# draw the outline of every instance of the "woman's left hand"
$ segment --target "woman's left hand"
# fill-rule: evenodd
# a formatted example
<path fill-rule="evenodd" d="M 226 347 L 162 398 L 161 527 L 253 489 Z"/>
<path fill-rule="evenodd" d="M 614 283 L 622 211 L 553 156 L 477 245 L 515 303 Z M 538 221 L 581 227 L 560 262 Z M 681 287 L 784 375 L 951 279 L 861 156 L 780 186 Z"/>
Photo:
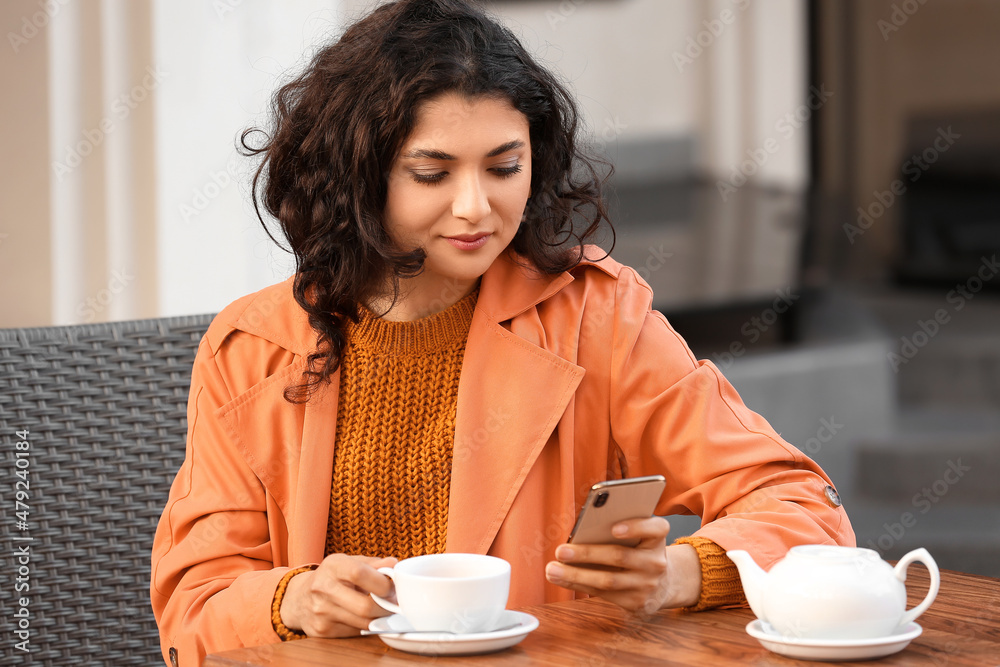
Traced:
<path fill-rule="evenodd" d="M 612 532 L 617 537 L 637 537 L 641 540 L 635 548 L 612 544 L 562 544 L 555 550 L 556 561 L 549 562 L 546 567 L 546 578 L 552 583 L 613 602 L 630 611 L 652 613 L 662 608 L 691 606 L 697 603 L 701 585 L 701 572 L 697 552 L 688 544 L 666 546 L 666 538 L 670 529 L 669 523 L 662 516 L 624 521 L 615 525 Z"/>

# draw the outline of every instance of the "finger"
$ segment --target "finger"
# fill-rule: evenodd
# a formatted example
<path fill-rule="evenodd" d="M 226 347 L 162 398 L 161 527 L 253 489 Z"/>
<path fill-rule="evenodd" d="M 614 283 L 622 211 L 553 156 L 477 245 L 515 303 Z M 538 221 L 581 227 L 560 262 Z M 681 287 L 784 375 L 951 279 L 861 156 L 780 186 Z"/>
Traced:
<path fill-rule="evenodd" d="M 630 611 L 655 611 L 654 603 L 648 603 L 648 597 L 642 589 L 608 590 L 587 586 L 583 584 L 574 584 L 564 587 L 593 597 L 599 597 Z"/>
<path fill-rule="evenodd" d="M 367 619 L 366 624 L 375 618 L 391 614 L 375 602 L 367 591 L 360 590 L 349 584 L 344 584 L 334 593 L 338 606 L 358 618 Z"/>
<path fill-rule="evenodd" d="M 599 565 L 614 568 L 625 568 L 631 565 L 633 548 L 616 545 L 575 545 L 564 544 L 555 549 L 555 559 L 566 565 Z"/>
<path fill-rule="evenodd" d="M 313 636 L 347 636 L 338 625 L 345 625 L 356 630 L 366 628 L 373 619 L 390 613 L 377 605 L 367 593 L 357 590 L 353 585 L 333 580 L 329 585 L 318 584 L 316 594 L 311 598 L 308 609 L 308 623 L 303 621 L 304 629 Z"/>
<path fill-rule="evenodd" d="M 303 629 L 309 637 L 338 637 L 357 636 L 361 629 L 367 629 L 372 619 L 363 615 L 358 615 L 343 607 L 330 607 L 325 613 L 314 614 L 307 623 L 303 623 Z"/>
<path fill-rule="evenodd" d="M 349 621 L 357 627 L 367 627 L 366 625 L 358 626 L 359 618 L 369 620 L 389 614 L 369 596 L 370 591 L 382 596 L 389 596 L 393 590 L 391 581 L 368 564 L 390 563 L 396 559 L 367 559 L 337 555 L 339 557 L 327 557 L 315 572 L 310 587 L 310 611 L 313 616 L 327 618 L 338 622 L 347 621 L 339 616 L 339 609 L 344 608 L 353 618 Z"/>
<path fill-rule="evenodd" d="M 393 566 L 396 562 L 396 558 L 374 558 L 337 554 L 326 557 L 316 572 L 322 571 L 334 581 L 348 584 L 366 594 L 372 592 L 383 597 L 391 594 L 393 587 L 391 580 L 377 571 L 376 567 Z M 332 585 L 331 581 L 326 585 Z"/>
<path fill-rule="evenodd" d="M 621 591 L 631 591 L 648 588 L 651 583 L 650 574 L 628 570 L 597 569 L 585 567 L 580 567 L 551 561 L 546 567 L 546 577 L 551 583 L 575 590 L 593 595 L 598 594 L 603 595 L 608 592 Z"/>
<path fill-rule="evenodd" d="M 357 556 L 352 558 L 354 558 L 361 561 L 375 569 L 383 567 L 393 567 L 398 563 L 398 559 L 394 557 L 379 557 Z"/>
<path fill-rule="evenodd" d="M 665 568 L 665 540 L 659 539 L 649 546 L 632 548 L 619 545 L 560 545 L 555 552 L 556 559 L 563 564 L 578 566 L 600 566 L 604 568 L 650 572 L 656 572 Z"/>
<path fill-rule="evenodd" d="M 552 571 L 556 569 L 551 562 L 546 569 L 546 577 L 550 582 L 572 590 L 592 596 L 600 597 L 629 611 L 650 614 L 662 608 L 665 593 L 653 577 L 636 573 L 597 571 L 591 569 L 562 566 L 557 575 Z"/>
<path fill-rule="evenodd" d="M 377 569 L 383 567 L 393 567 L 398 561 L 395 557 L 374 559 L 369 562 L 358 563 L 358 567 L 353 572 L 353 577 L 349 581 L 365 594 L 372 593 L 381 597 L 387 597 L 393 594 L 394 586 L 393 581 Z"/>
<path fill-rule="evenodd" d="M 645 518 L 630 519 L 615 524 L 612 528 L 612 534 L 618 538 L 640 538 L 640 547 L 653 543 L 659 540 L 666 540 L 670 530 L 669 522 L 665 518 L 654 516 Z"/>

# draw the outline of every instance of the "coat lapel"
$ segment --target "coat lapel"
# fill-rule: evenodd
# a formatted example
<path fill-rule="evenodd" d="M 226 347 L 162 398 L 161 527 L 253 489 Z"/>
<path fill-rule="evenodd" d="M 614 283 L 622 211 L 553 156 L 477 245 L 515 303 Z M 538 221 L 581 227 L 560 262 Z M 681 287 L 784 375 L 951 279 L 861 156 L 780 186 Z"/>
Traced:
<path fill-rule="evenodd" d="M 284 388 L 300 377 L 302 364 L 296 363 L 269 378 L 246 394 L 221 409 L 221 417 L 248 465 L 258 477 L 284 516 L 289 533 L 288 555 L 290 563 L 319 562 L 324 557 L 336 428 L 338 372 L 333 378 L 329 389 L 318 391 L 306 405 L 291 406 L 283 398 Z"/>
<path fill-rule="evenodd" d="M 316 394 L 306 406 L 301 441 L 303 445 L 298 472 L 298 484 L 294 490 L 297 519 L 289 537 L 289 553 L 291 562 L 320 562 L 325 556 L 326 540 L 330 511 L 330 496 L 332 480 L 338 403 L 339 369 L 331 377 L 330 384 Z M 323 501 L 317 501 L 317 496 L 321 497 Z"/>
<path fill-rule="evenodd" d="M 509 274 L 522 269 L 501 257 L 484 277 L 467 344 L 459 388 L 449 510 L 447 551 L 486 553 L 531 467 L 562 416 L 584 374 L 584 369 L 508 331 L 501 323 L 524 311 L 573 279 L 568 275 L 530 279 Z"/>

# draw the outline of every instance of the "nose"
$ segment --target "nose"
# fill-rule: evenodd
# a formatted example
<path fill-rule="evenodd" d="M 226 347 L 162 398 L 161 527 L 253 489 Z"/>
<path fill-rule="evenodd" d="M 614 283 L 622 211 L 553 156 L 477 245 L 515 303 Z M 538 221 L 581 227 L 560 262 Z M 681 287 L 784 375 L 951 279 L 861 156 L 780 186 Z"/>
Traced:
<path fill-rule="evenodd" d="M 478 174 L 471 174 L 461 179 L 454 196 L 452 207 L 453 216 L 475 223 L 480 221 L 489 215 L 491 208 L 487 191 Z"/>

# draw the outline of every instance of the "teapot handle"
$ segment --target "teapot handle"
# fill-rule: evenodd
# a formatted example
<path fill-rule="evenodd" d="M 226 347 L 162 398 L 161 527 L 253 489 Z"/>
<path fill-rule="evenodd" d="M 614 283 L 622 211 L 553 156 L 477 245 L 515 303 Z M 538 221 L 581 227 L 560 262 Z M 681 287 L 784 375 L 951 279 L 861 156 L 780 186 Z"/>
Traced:
<path fill-rule="evenodd" d="M 925 612 L 935 599 L 940 587 L 940 576 L 938 566 L 927 550 L 923 548 L 919 548 L 908 553 L 900 559 L 894 569 L 894 573 L 897 579 L 905 584 L 907 567 L 914 561 L 921 562 L 927 567 L 930 577 L 930 585 L 927 595 L 918 605 L 904 613 L 900 622 L 900 627 L 907 625 Z"/>

